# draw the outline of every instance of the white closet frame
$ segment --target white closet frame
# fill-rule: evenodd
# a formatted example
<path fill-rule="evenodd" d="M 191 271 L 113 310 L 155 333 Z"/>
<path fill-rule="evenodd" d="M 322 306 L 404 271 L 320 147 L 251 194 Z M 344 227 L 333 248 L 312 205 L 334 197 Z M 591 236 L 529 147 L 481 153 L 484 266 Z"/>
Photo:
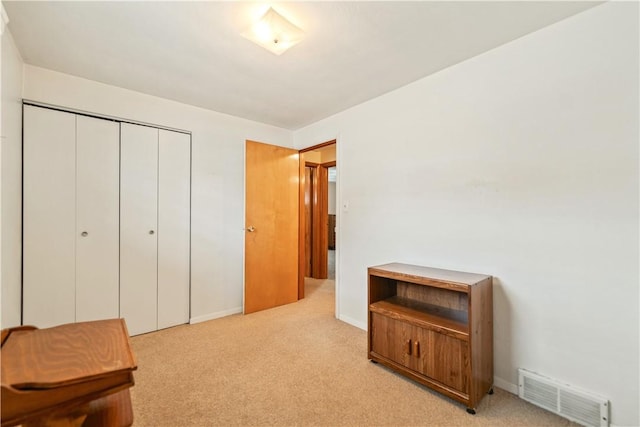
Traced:
<path fill-rule="evenodd" d="M 75 321 L 75 311 L 76 297 L 75 292 L 76 216 L 75 175 L 76 115 L 26 106 L 23 111 L 23 122 L 33 122 L 37 126 L 27 126 L 23 131 L 23 291 L 22 324 L 34 325 L 41 328 Z"/>
<path fill-rule="evenodd" d="M 129 330 L 132 335 L 190 322 L 191 133 L 185 131 L 105 116 L 24 100 L 25 115 L 40 115 L 44 124 L 24 129 L 23 234 L 23 300 L 22 323 L 45 327 L 65 323 L 109 317 L 130 317 Z M 129 280 L 132 270 L 126 267 L 133 253 L 153 263 L 133 272 L 137 279 L 155 281 L 155 296 L 152 284 L 142 288 L 152 292 L 141 297 L 155 301 L 155 312 L 139 324 L 138 313 L 140 307 L 127 300 L 128 289 L 123 290 L 123 281 Z M 130 230 L 128 220 L 123 221 L 122 208 L 123 197 L 128 201 L 125 209 L 142 209 L 154 221 L 146 223 L 143 218 L 138 221 L 146 233 L 149 253 L 142 251 L 126 253 L 129 231 L 135 235 L 139 230 Z M 113 165 L 113 152 L 102 151 L 99 144 L 100 132 L 95 123 L 117 123 L 120 127 L 118 160 L 120 164 L 119 170 L 90 166 L 87 162 L 106 158 Z M 155 134 L 155 160 L 145 159 L 149 147 L 143 147 L 138 159 L 124 158 L 128 150 L 140 150 L 137 143 L 122 149 L 123 128 L 134 129 L 141 134 Z M 117 231 L 113 232 L 113 205 L 84 198 L 95 190 L 113 196 L 114 178 L 119 199 L 120 216 L 114 220 Z M 129 194 L 145 188 L 152 197 L 155 193 L 155 208 L 143 207 Z M 125 179 L 133 181 L 133 188 L 122 188 L 122 161 L 139 162 Z M 106 289 L 97 284 L 101 278 L 112 281 L 120 281 L 117 290 L 118 301 L 115 313 L 113 306 L 114 288 Z M 89 253 L 113 252 L 113 242 L 118 245 L 119 257 L 115 262 L 119 267 L 114 269 L 114 259 L 108 256 L 90 259 Z M 141 173 L 140 165 L 151 167 L 148 172 L 155 173 L 155 192 L 147 177 L 134 175 Z M 58 178 L 41 180 L 35 187 L 32 173 Z M 95 247 L 99 238 L 106 239 L 111 248 Z M 36 146 L 29 141 L 40 137 L 48 142 L 42 146 Z M 90 141 L 79 149 L 75 146 L 77 137 Z M 103 229 L 93 224 L 91 220 L 101 216 L 97 223 L 110 223 Z M 56 120 L 65 123 L 56 130 Z M 83 283 L 76 286 L 77 279 L 84 277 Z M 36 213 L 46 208 L 46 215 Z M 145 269 L 148 277 L 141 279 Z M 173 286 L 179 282 L 187 286 Z"/>
<path fill-rule="evenodd" d="M 189 200 L 190 178 L 190 160 L 189 139 L 187 135 L 161 129 L 125 123 L 121 127 L 120 233 L 121 239 L 120 283 L 121 295 L 120 313 L 126 319 L 130 333 L 134 335 L 185 323 L 189 321 L 189 287 L 184 285 L 189 283 L 189 237 L 190 217 Z"/>

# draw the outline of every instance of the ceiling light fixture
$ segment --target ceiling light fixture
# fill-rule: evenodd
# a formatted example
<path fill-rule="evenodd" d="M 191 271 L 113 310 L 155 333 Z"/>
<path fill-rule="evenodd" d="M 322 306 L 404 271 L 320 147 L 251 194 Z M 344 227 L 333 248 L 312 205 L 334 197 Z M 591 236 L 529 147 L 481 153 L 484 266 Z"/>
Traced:
<path fill-rule="evenodd" d="M 261 19 L 254 24 L 242 34 L 246 38 L 269 50 L 274 54 L 279 55 L 302 40 L 304 33 L 301 29 L 289 21 L 270 7 Z"/>

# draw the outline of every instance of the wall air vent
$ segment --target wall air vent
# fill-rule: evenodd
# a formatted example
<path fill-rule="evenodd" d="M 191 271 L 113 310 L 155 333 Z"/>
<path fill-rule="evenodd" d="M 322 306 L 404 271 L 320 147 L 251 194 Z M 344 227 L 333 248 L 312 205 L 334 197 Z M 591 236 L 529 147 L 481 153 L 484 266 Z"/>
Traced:
<path fill-rule="evenodd" d="M 519 369 L 519 397 L 525 400 L 570 420 L 589 427 L 609 427 L 609 401 L 592 393 L 577 389 L 577 388 L 523 369 Z"/>

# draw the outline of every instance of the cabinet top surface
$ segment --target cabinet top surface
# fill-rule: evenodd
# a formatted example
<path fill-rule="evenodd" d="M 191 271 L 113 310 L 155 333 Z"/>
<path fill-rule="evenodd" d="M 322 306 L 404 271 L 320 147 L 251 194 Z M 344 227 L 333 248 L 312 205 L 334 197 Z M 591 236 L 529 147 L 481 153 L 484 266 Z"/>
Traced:
<path fill-rule="evenodd" d="M 447 282 L 458 283 L 468 285 L 472 285 L 492 277 L 489 275 L 472 273 L 449 270 L 420 266 L 398 263 L 391 263 L 372 267 L 370 269 L 406 276 L 428 278 Z"/>
<path fill-rule="evenodd" d="M 88 381 L 89 379 L 105 377 L 118 372 L 132 371 L 137 368 L 136 361 L 131 349 L 127 330 L 123 319 L 109 319 L 105 320 L 67 324 L 45 329 L 17 330 L 6 337 L 2 347 L 2 362 L 1 370 L 3 384 L 8 384 L 15 388 L 24 390 L 53 388 Z"/>

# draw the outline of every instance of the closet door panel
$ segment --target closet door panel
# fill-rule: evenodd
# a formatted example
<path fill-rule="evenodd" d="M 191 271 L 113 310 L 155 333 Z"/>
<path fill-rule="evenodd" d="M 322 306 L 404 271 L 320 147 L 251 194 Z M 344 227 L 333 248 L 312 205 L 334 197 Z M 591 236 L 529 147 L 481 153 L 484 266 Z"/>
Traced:
<path fill-rule="evenodd" d="M 190 243 L 190 135 L 159 129 L 158 236 L 158 329 L 189 322 Z"/>
<path fill-rule="evenodd" d="M 157 330 L 157 189 L 158 157 L 158 129 L 150 127 L 121 123 L 120 236 L 120 315 L 125 318 L 130 334 L 134 335 Z"/>
<path fill-rule="evenodd" d="M 76 205 L 77 218 L 75 234 L 76 240 L 76 322 L 119 317 L 119 123 L 112 121 L 81 116 L 77 116 L 76 163 L 77 178 L 76 185 L 77 200 Z"/>
<path fill-rule="evenodd" d="M 24 118 L 23 153 L 24 157 L 23 206 L 23 323 L 43 328 L 75 321 L 75 156 L 76 118 L 73 114 L 32 106 L 24 106 Z"/>

